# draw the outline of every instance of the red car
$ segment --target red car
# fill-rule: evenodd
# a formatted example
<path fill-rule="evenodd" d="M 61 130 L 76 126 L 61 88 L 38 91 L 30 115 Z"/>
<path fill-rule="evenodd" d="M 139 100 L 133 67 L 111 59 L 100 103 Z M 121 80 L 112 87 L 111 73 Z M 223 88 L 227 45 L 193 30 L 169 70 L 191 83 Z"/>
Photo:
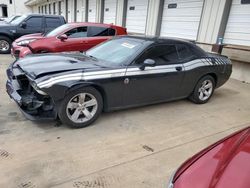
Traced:
<path fill-rule="evenodd" d="M 24 57 L 29 54 L 36 53 L 51 53 L 55 52 L 78 51 L 85 51 L 95 46 L 96 45 L 109 39 L 116 35 L 127 35 L 126 28 L 125 28 L 111 24 L 87 23 L 70 23 L 61 26 L 45 34 L 38 33 L 36 34 L 26 35 L 14 41 L 12 45 L 12 53 L 16 58 L 20 58 Z"/>
<path fill-rule="evenodd" d="M 250 188 L 250 127 L 249 127 L 237 132 L 221 140 L 205 149 L 192 157 L 180 166 L 176 172 L 171 179 L 168 187 L 171 188 Z"/>

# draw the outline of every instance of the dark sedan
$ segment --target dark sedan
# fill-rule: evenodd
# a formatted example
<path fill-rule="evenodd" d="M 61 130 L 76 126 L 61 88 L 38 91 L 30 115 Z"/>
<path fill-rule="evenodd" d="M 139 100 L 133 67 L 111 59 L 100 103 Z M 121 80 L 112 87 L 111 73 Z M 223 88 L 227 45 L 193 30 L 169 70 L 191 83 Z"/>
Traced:
<path fill-rule="evenodd" d="M 84 127 L 95 121 L 102 111 L 109 111 L 163 102 L 187 98 L 196 103 L 201 104 L 206 103 L 212 96 L 215 88 L 217 88 L 224 84 L 230 77 L 232 70 L 232 65 L 230 61 L 227 57 L 209 54 L 205 52 L 194 44 L 190 42 L 176 39 L 170 39 L 129 36 L 124 36 L 110 40 L 90 50 L 83 54 L 46 54 L 30 56 L 12 64 L 7 71 L 8 76 L 7 87 L 7 92 L 18 104 L 25 115 L 30 119 L 58 118 L 64 123 L 76 127 Z"/>

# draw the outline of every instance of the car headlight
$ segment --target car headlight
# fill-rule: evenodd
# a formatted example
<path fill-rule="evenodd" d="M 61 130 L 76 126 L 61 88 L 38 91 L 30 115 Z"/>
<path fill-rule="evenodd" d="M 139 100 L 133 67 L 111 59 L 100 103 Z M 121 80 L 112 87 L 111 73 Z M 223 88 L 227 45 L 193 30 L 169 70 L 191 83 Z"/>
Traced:
<path fill-rule="evenodd" d="M 19 42 L 17 42 L 17 45 L 20 46 L 26 46 L 31 42 L 35 41 L 37 39 L 32 39 L 28 40 L 23 40 Z"/>
<path fill-rule="evenodd" d="M 48 94 L 41 90 L 34 81 L 31 81 L 30 83 L 32 87 L 33 87 L 36 92 L 42 95 L 48 95 Z"/>

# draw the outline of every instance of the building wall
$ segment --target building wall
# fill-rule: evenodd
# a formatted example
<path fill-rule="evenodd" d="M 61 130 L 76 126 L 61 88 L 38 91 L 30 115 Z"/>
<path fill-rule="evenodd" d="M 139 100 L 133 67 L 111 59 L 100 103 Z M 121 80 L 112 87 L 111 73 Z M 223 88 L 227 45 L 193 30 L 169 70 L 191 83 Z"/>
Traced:
<path fill-rule="evenodd" d="M 0 0 L 0 4 L 3 4 L 7 5 L 8 17 L 10 17 L 10 16 L 19 14 L 21 15 L 23 14 L 32 12 L 32 8 L 25 5 L 24 2 L 27 0 L 12 0 L 12 4 L 10 4 L 10 0 Z M 0 17 L 2 17 L 2 11 L 0 8 Z"/>

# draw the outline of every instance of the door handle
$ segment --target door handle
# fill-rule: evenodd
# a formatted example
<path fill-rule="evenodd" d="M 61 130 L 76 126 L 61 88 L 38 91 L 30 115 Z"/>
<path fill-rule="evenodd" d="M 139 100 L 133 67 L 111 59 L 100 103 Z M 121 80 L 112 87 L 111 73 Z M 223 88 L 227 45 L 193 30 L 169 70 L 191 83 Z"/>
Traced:
<path fill-rule="evenodd" d="M 89 42 L 87 41 L 82 41 L 82 43 L 87 44 Z"/>
<path fill-rule="evenodd" d="M 180 66 L 178 66 L 174 68 L 178 71 L 182 71 L 182 67 Z"/>

